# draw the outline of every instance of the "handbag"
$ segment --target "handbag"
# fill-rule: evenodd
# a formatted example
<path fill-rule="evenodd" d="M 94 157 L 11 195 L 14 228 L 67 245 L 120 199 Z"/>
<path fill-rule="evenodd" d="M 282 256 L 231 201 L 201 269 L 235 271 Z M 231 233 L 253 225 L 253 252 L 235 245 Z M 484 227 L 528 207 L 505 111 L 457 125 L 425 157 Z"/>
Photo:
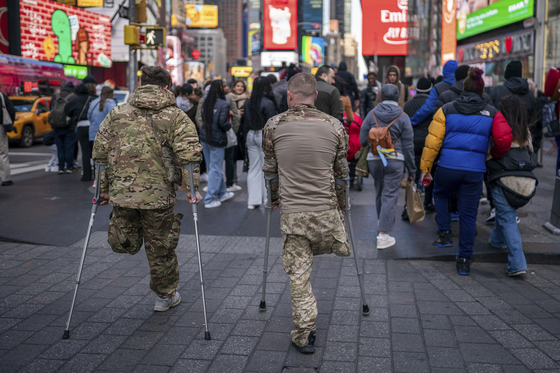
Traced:
<path fill-rule="evenodd" d="M 361 176 L 365 178 L 368 178 L 369 174 L 369 168 L 367 162 L 368 146 L 364 146 L 355 154 L 355 159 L 358 158 L 358 161 L 356 165 L 356 171 L 355 171 L 357 176 Z"/>
<path fill-rule="evenodd" d="M 406 184 L 406 195 L 407 213 L 411 224 L 423 221 L 425 217 L 425 212 L 423 204 L 420 195 L 414 182 L 408 181 Z"/>
<path fill-rule="evenodd" d="M 227 139 L 227 143 L 226 148 L 237 146 L 237 137 L 235 133 L 231 127 L 226 133 Z"/>
<path fill-rule="evenodd" d="M 0 93 L 0 95 L 2 103 L 2 114 L 3 126 L 6 133 L 14 131 L 13 122 L 10 116 L 6 107 L 4 98 L 4 94 Z"/>
<path fill-rule="evenodd" d="M 156 130 L 153 124 L 152 116 L 146 111 L 146 115 L 147 117 L 153 132 L 156 137 L 157 143 L 159 144 L 162 151 L 164 164 L 168 181 L 172 184 L 174 183 L 182 186 L 183 179 L 182 170 L 182 164 L 176 156 L 167 140 L 163 139 L 160 132 Z"/>

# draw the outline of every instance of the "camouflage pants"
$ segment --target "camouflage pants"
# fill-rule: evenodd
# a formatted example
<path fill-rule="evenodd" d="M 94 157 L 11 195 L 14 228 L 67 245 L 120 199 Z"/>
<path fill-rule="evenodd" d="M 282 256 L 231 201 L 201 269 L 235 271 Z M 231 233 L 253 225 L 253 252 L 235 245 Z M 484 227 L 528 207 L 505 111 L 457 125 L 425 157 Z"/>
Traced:
<path fill-rule="evenodd" d="M 108 231 L 108 242 L 115 253 L 127 253 L 133 255 L 138 253 L 144 242 L 150 270 L 151 279 L 149 288 L 161 297 L 169 297 L 175 294 L 179 279 L 179 270 L 177 256 L 175 251 L 179 238 L 182 214 L 174 215 L 174 207 L 163 209 L 133 209 L 114 206 L 110 216 L 110 221 Z"/>
<path fill-rule="evenodd" d="M 282 214 L 281 221 L 281 228 L 283 240 L 283 252 L 282 257 L 284 270 L 290 276 L 293 321 L 296 329 L 291 332 L 292 341 L 299 346 L 306 346 L 308 335 L 316 332 L 317 303 L 312 291 L 310 279 L 314 255 L 329 254 L 333 253 L 339 256 L 349 256 L 351 253 L 343 219 L 339 211 L 334 209 L 320 212 L 309 212 Z"/>

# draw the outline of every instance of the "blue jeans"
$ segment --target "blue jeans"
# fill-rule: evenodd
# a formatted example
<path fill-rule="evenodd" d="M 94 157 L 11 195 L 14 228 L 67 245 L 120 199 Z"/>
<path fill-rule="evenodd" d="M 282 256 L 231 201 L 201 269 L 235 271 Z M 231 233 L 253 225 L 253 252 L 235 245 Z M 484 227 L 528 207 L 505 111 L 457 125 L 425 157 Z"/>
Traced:
<path fill-rule="evenodd" d="M 476 220 L 478 208 L 478 204 L 482 188 L 484 176 L 484 172 L 478 172 L 458 170 L 453 170 L 439 166 L 435 174 L 434 196 L 439 231 L 451 231 L 449 208 L 449 200 L 453 192 L 456 191 L 458 203 L 460 222 L 459 256 L 468 259 L 472 257 L 474 241 L 476 233 Z"/>
<path fill-rule="evenodd" d="M 203 142 L 201 142 L 203 149 L 203 153 L 206 163 L 208 171 L 208 178 L 207 193 L 204 199 L 204 203 L 207 204 L 215 200 L 223 197 L 226 192 L 226 186 L 223 177 L 222 166 L 224 161 L 225 151 L 225 147 L 216 147 Z"/>
<path fill-rule="evenodd" d="M 492 191 L 495 207 L 496 217 L 495 226 L 489 241 L 492 246 L 499 247 L 507 246 L 509 251 L 508 256 L 508 261 L 507 272 L 514 272 L 527 269 L 527 263 L 523 251 L 521 238 L 516 219 L 517 214 L 515 209 L 509 205 L 501 187 L 493 184 Z"/>
<path fill-rule="evenodd" d="M 74 169 L 74 154 L 75 146 L 77 138 L 77 134 L 75 130 L 63 129 L 55 129 L 55 143 L 57 147 L 57 150 L 59 162 L 59 170 L 68 169 Z"/>

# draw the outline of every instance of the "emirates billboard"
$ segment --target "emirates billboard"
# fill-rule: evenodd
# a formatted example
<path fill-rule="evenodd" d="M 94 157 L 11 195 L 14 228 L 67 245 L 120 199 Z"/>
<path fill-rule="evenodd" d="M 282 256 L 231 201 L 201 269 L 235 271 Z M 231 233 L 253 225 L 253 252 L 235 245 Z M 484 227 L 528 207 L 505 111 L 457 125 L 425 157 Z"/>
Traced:
<path fill-rule="evenodd" d="M 394 56 L 407 54 L 407 20 L 408 0 L 388 0 L 384 1 L 374 0 L 361 0 L 363 18 L 362 25 L 362 54 L 367 55 Z"/>
<path fill-rule="evenodd" d="M 269 49 L 292 50 L 297 48 L 297 0 L 264 0 L 264 49 Z"/>

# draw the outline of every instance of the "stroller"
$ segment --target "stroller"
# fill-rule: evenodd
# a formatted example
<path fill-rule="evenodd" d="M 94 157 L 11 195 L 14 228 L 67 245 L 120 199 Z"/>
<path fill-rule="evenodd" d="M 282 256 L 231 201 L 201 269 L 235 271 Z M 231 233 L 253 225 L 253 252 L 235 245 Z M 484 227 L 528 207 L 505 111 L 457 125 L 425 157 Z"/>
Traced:
<path fill-rule="evenodd" d="M 350 170 L 350 183 L 355 186 L 357 191 L 362 191 L 363 187 L 363 176 L 357 176 L 355 172 L 358 161 L 355 157 L 356 153 L 359 151 L 361 146 L 360 141 L 360 131 L 363 121 L 359 114 L 355 113 L 353 114 L 354 118 L 352 122 L 348 124 L 346 118 L 346 113 L 344 113 L 344 126 L 349 137 L 349 145 L 347 157 L 348 162 Z"/>

